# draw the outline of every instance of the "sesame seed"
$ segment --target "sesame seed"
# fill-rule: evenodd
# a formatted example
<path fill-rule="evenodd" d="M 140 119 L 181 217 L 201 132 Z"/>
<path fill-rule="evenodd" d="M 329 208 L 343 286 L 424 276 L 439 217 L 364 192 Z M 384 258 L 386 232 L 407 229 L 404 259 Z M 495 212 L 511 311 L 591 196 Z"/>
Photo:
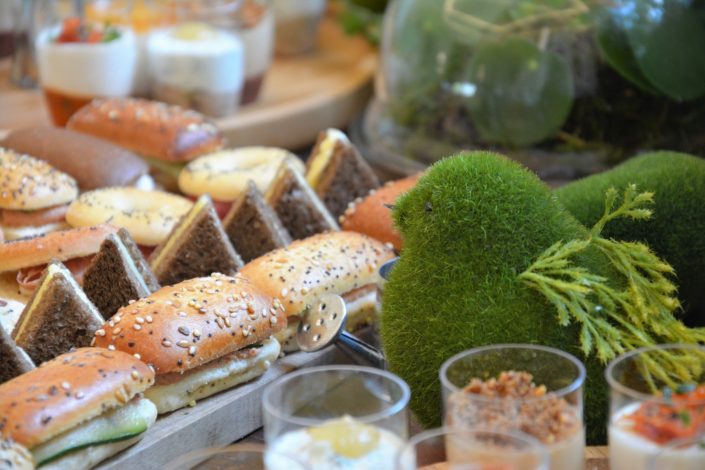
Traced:
<path fill-rule="evenodd" d="M 111 351 L 115 351 L 116 350 L 115 346 L 111 344 L 110 346 L 109 344 L 107 349 Z"/>
<path fill-rule="evenodd" d="M 145 317 L 146 322 L 151 324 L 152 322 L 153 324 L 153 317 L 150 315 L 149 315 Z"/>
<path fill-rule="evenodd" d="M 270 323 L 273 325 L 275 325 L 277 322 L 278 321 L 276 317 L 275 316 L 271 316 L 270 319 Z"/>
<path fill-rule="evenodd" d="M 106 334 L 105 330 L 103 329 L 97 329 L 95 333 L 96 336 L 104 337 Z"/>
<path fill-rule="evenodd" d="M 141 360 L 141 355 L 139 353 L 135 353 L 134 355 L 133 353 L 133 357 L 134 357 L 139 360 Z"/>
<path fill-rule="evenodd" d="M 74 395 L 76 399 L 81 399 L 85 396 L 83 392 L 79 391 L 74 394 Z"/>
<path fill-rule="evenodd" d="M 192 333 L 194 337 L 199 338 L 201 336 L 201 332 L 198 330 L 194 330 Z"/>
<path fill-rule="evenodd" d="M 181 340 L 176 343 L 178 347 L 187 348 L 191 345 L 190 344 L 188 341 L 184 340 Z"/>
<path fill-rule="evenodd" d="M 191 346 L 189 349 L 189 355 L 194 356 L 195 356 L 197 350 L 196 346 Z"/>
<path fill-rule="evenodd" d="M 172 346 L 172 342 L 168 340 L 164 339 L 162 342 L 162 345 L 165 347 L 170 347 Z"/>
<path fill-rule="evenodd" d="M 190 329 L 184 326 L 179 326 L 177 329 L 178 332 L 185 336 L 191 335 L 190 334 Z"/>
<path fill-rule="evenodd" d="M 131 373 L 131 378 L 132 376 L 133 380 L 139 380 L 140 378 L 140 374 L 136 371 L 133 370 Z"/>
<path fill-rule="evenodd" d="M 118 327 L 114 329 L 112 334 L 114 335 L 118 335 L 122 330 L 122 328 Z"/>
<path fill-rule="evenodd" d="M 71 386 L 69 382 L 64 381 L 61 383 L 61 387 L 65 390 L 70 390 Z"/>
<path fill-rule="evenodd" d="M 281 291 L 281 295 L 284 297 L 286 297 L 288 293 L 288 289 L 287 288 L 283 288 Z"/>
<path fill-rule="evenodd" d="M 187 317 L 187 314 L 185 312 L 181 311 L 179 313 L 178 311 L 178 316 L 181 317 Z"/>
<path fill-rule="evenodd" d="M 138 324 L 144 324 L 145 322 L 145 320 L 144 319 L 140 317 L 136 317 L 135 320 Z"/>
<path fill-rule="evenodd" d="M 133 327 L 134 330 L 138 331 L 142 329 L 141 325 L 139 324 L 134 324 Z"/>

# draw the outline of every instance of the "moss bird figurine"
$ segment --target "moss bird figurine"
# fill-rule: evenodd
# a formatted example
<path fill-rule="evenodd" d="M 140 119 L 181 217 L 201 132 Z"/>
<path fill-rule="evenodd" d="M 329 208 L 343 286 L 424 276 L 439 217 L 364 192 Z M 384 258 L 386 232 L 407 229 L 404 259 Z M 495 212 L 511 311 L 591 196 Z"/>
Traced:
<path fill-rule="evenodd" d="M 648 207 L 655 195 L 641 192 L 632 184 L 603 193 L 603 214 L 591 229 L 586 228 L 560 205 L 555 195 L 534 174 L 500 155 L 472 151 L 437 162 L 412 190 L 398 200 L 392 213 L 406 246 L 386 285 L 381 326 L 383 347 L 391 370 L 406 380 L 412 388 L 412 409 L 426 426 L 440 424 L 441 403 L 438 370 L 445 359 L 465 349 L 495 343 L 529 343 L 544 344 L 570 352 L 585 361 L 588 373 L 585 390 L 585 414 L 588 442 L 599 445 L 605 441 L 609 393 L 603 375 L 606 362 L 628 349 L 663 342 L 696 342 L 705 339 L 705 331 L 685 328 L 672 314 L 680 307 L 672 280 L 672 267 L 653 254 L 646 245 L 610 240 L 601 236 L 604 228 L 622 217 L 644 220 L 652 216 Z M 673 367 L 686 358 L 669 355 L 650 372 L 661 377 L 684 368 Z M 688 377 L 673 376 L 673 381 L 682 381 Z"/>
<path fill-rule="evenodd" d="M 619 188 L 631 183 L 636 184 L 639 190 L 655 193 L 652 217 L 648 220 L 619 219 L 605 226 L 603 235 L 621 240 L 639 241 L 648 244 L 657 254 L 674 267 L 679 287 L 679 296 L 686 314 L 686 322 L 701 325 L 705 324 L 705 159 L 681 153 L 661 151 L 637 156 L 611 170 L 576 181 L 554 191 L 560 203 L 584 225 L 590 226 L 598 221 L 604 211 L 604 192 L 611 187 Z"/>

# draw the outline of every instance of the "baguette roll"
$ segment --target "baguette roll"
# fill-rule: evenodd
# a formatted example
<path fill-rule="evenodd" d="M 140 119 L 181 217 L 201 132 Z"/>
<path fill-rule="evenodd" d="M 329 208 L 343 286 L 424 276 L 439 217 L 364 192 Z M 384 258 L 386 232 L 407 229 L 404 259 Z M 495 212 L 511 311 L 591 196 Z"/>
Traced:
<path fill-rule="evenodd" d="M 348 312 L 348 324 L 354 327 L 362 326 L 361 315 L 369 320 L 377 305 L 377 288 L 381 283 L 379 269 L 382 264 L 395 256 L 391 247 L 361 234 L 341 231 L 323 233 L 301 240 L 295 241 L 287 247 L 275 250 L 246 264 L 239 274 L 251 280 L 266 293 L 281 299 L 289 327 L 277 336 L 286 351 L 299 349 L 290 340 L 294 335 L 303 314 L 325 293 L 334 293 L 345 297 L 349 293 Z"/>
<path fill-rule="evenodd" d="M 134 153 L 101 139 L 61 128 L 45 127 L 34 127 L 14 130 L 7 135 L 0 145 L 35 157 L 47 162 L 57 169 L 66 173 L 75 178 L 80 188 L 86 190 L 114 186 L 130 186 L 141 184 L 149 171 L 148 165 Z"/>
<path fill-rule="evenodd" d="M 144 156 L 169 162 L 187 162 L 201 155 L 220 149 L 223 145 L 224 139 L 215 125 L 202 114 L 175 106 L 170 106 L 160 102 L 134 98 L 108 98 L 96 99 L 76 112 L 67 123 L 67 128 L 107 140 Z"/>

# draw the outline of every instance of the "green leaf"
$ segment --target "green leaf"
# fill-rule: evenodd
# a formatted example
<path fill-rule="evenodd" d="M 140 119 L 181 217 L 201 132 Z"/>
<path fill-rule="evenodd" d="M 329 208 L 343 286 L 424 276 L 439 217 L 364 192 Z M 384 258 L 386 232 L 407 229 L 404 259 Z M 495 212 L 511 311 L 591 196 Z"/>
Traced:
<path fill-rule="evenodd" d="M 644 91 L 652 94 L 659 95 L 660 93 L 648 80 L 641 70 L 634 55 L 627 36 L 620 23 L 616 22 L 611 14 L 607 13 L 598 21 L 597 27 L 596 38 L 598 47 L 604 58 L 612 68 L 625 78 Z"/>
<path fill-rule="evenodd" d="M 618 7 L 619 18 L 623 23 L 635 58 L 649 82 L 671 98 L 678 100 L 690 100 L 705 95 L 705 55 L 702 50 L 705 45 L 705 6 L 701 0 L 623 0 Z"/>
<path fill-rule="evenodd" d="M 573 97 L 573 82 L 570 68 L 559 55 L 549 51 L 543 51 L 528 41 L 516 37 L 505 40 L 485 43 L 478 47 L 470 63 L 469 82 L 475 86 L 475 91 L 468 104 L 473 122 L 485 141 L 516 146 L 529 146 L 550 136 L 560 128 L 569 114 Z"/>

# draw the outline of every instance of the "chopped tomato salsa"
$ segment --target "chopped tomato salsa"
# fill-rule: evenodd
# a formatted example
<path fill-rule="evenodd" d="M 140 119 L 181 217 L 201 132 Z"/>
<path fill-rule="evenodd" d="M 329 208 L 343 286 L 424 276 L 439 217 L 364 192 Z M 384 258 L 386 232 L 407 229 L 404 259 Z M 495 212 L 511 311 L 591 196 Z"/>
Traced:
<path fill-rule="evenodd" d="M 54 41 L 60 43 L 95 43 L 108 42 L 120 36 L 116 29 L 109 26 L 103 27 L 82 22 L 80 18 L 76 17 L 71 17 L 64 20 L 59 34 Z"/>

